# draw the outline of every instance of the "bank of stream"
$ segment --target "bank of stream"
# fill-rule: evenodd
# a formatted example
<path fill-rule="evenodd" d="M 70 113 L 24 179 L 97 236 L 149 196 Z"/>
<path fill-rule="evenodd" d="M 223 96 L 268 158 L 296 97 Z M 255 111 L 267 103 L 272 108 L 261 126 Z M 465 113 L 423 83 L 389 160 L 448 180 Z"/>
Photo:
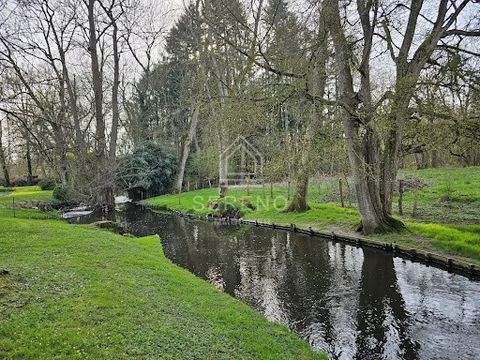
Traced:
<path fill-rule="evenodd" d="M 174 262 L 263 313 L 268 319 L 284 323 L 308 341 L 314 348 L 326 351 L 332 359 L 372 358 L 379 359 L 476 359 L 480 353 L 480 282 L 436 268 L 406 260 L 384 251 L 371 248 L 363 248 L 288 231 L 191 219 L 169 213 L 155 212 L 135 204 L 125 204 L 114 213 L 103 215 L 94 214 L 70 219 L 71 222 L 84 223 L 107 219 L 121 222 L 133 235 L 142 236 L 152 234 L 160 235 L 165 254 Z"/>

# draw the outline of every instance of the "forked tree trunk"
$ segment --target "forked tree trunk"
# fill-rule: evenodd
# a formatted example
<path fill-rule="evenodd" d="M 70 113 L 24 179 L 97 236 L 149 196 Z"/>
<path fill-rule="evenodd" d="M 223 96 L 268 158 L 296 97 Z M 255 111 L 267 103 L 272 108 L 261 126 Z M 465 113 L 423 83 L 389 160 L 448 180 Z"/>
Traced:
<path fill-rule="evenodd" d="M 381 195 L 382 184 L 381 175 L 381 166 L 379 150 L 379 138 L 374 129 L 367 128 L 362 138 L 359 133 L 359 128 L 356 121 L 349 116 L 345 116 L 344 124 L 344 128 L 346 132 L 348 154 L 354 180 L 359 212 L 361 216 L 361 226 L 358 228 L 365 234 L 382 233 L 402 228 L 404 224 L 389 215 L 384 206 Z"/>
<path fill-rule="evenodd" d="M 181 194 L 187 160 L 190 154 L 191 147 L 196 131 L 199 120 L 200 105 L 196 104 L 194 107 L 189 129 L 187 136 L 184 142 L 175 181 L 175 187 L 174 191 Z"/>
<path fill-rule="evenodd" d="M 348 155 L 352 173 L 355 183 L 355 189 L 361 221 L 360 229 L 364 234 L 381 233 L 402 227 L 404 224 L 390 216 L 384 204 L 381 193 L 385 191 L 383 187 L 381 149 L 380 140 L 371 118 L 367 117 L 359 117 L 361 113 L 357 111 L 362 100 L 368 104 L 371 102 L 368 56 L 374 29 L 369 28 L 368 17 L 361 19 L 365 34 L 369 34 L 369 38 L 365 38 L 365 49 L 362 65 L 361 91 L 357 94 L 354 90 L 350 57 L 351 50 L 343 29 L 341 21 L 339 4 L 338 0 L 329 0 L 327 4 L 329 11 L 329 24 L 335 49 L 335 57 L 337 76 L 338 95 L 343 104 L 342 110 L 344 131 L 347 145 Z M 388 159 L 383 165 L 395 164 L 395 159 Z M 388 151 L 385 156 L 389 156 Z"/>

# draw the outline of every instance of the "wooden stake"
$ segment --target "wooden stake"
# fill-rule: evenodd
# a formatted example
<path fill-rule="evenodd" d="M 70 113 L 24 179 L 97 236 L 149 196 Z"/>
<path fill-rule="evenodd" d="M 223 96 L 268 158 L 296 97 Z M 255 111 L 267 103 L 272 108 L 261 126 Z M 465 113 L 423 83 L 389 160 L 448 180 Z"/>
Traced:
<path fill-rule="evenodd" d="M 341 207 L 345 207 L 344 203 L 343 188 L 342 180 L 340 177 L 339 182 L 339 189 L 340 195 Z"/>
<path fill-rule="evenodd" d="M 349 207 L 352 207 L 352 201 L 350 185 L 348 181 L 348 178 L 345 174 L 345 181 L 347 190 Z"/>
<path fill-rule="evenodd" d="M 403 180 L 400 179 L 399 182 L 399 194 L 398 205 L 399 215 L 402 215 L 403 217 Z"/>
<path fill-rule="evenodd" d="M 417 212 L 417 189 L 414 189 L 413 198 L 413 204 L 412 213 L 412 217 L 415 217 Z"/>

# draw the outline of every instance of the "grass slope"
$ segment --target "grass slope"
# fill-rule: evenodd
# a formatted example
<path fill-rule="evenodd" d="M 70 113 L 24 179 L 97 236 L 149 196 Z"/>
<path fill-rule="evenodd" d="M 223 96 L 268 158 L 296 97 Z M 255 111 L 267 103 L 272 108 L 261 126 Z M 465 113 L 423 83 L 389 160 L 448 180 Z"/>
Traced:
<path fill-rule="evenodd" d="M 53 358 L 72 359 L 159 359 L 317 359 L 325 356 L 311 350 L 308 344 L 283 326 L 269 322 L 259 313 L 170 262 L 164 256 L 158 237 L 132 238 L 117 235 L 85 226 L 71 225 L 57 219 L 39 219 L 48 216 L 35 211 L 19 209 L 14 219 L 10 209 L 2 208 L 0 212 L 0 269 L 8 269 L 9 275 L 0 275 L 0 358 L 43 359 Z M 18 193 L 32 199 L 31 193 L 17 189 Z M 49 194 L 40 194 L 45 199 Z"/>
<path fill-rule="evenodd" d="M 404 220 L 408 228 L 401 233 L 373 236 L 378 240 L 397 243 L 458 258 L 460 260 L 480 264 L 480 166 L 471 168 L 431 169 L 416 171 L 401 171 L 400 178 L 417 178 L 428 185 L 417 193 L 418 208 L 416 217 L 412 218 L 413 196 L 412 192 L 406 192 L 404 198 Z M 354 207 L 342 208 L 338 202 L 331 202 L 336 196 L 336 180 L 329 180 L 324 185 L 314 184 L 309 189 L 309 204 L 312 210 L 302 213 L 286 213 L 282 212 L 288 202 L 286 187 L 276 186 L 271 197 L 270 189 L 255 188 L 247 190 L 240 188 L 229 189 L 228 196 L 236 200 L 248 197 L 257 208 L 253 211 L 248 211 L 243 218 L 282 224 L 294 224 L 304 227 L 310 226 L 319 230 L 339 231 L 349 233 L 353 232 L 360 219 L 358 212 Z M 204 189 L 176 195 L 165 195 L 145 200 L 146 204 L 155 207 L 166 207 L 180 211 L 206 214 L 213 211 L 206 206 L 209 199 L 215 199 L 218 195 L 217 189 Z"/>
<path fill-rule="evenodd" d="M 417 192 L 417 197 L 418 206 L 416 218 L 425 221 L 440 223 L 454 223 L 475 224 L 480 225 L 480 167 L 468 167 L 464 168 L 446 168 L 426 169 L 415 171 L 403 171 L 400 175 L 401 178 L 419 178 L 428 185 Z M 404 197 L 404 204 L 405 214 L 410 216 L 413 205 L 413 192 L 407 192 Z"/>

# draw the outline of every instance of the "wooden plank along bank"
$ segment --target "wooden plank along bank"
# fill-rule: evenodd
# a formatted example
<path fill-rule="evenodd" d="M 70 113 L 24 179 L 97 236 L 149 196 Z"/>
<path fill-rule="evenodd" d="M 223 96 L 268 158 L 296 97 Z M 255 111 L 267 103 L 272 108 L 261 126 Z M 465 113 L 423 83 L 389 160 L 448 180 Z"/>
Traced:
<path fill-rule="evenodd" d="M 359 247 L 368 247 L 382 250 L 391 253 L 396 256 L 415 262 L 418 262 L 454 273 L 466 276 L 471 279 L 480 280 L 480 269 L 474 265 L 430 252 L 418 250 L 414 248 L 409 248 L 393 243 L 382 242 L 359 236 L 354 236 L 332 232 L 313 230 L 310 226 L 308 229 L 300 228 L 293 224 L 289 226 L 270 223 L 265 223 L 257 221 L 231 218 L 221 218 L 210 215 L 205 216 L 180 212 L 176 210 L 168 209 L 171 212 L 182 217 L 201 220 L 205 220 L 233 225 L 248 225 L 292 232 L 330 240 L 336 242 L 340 242 Z"/>

